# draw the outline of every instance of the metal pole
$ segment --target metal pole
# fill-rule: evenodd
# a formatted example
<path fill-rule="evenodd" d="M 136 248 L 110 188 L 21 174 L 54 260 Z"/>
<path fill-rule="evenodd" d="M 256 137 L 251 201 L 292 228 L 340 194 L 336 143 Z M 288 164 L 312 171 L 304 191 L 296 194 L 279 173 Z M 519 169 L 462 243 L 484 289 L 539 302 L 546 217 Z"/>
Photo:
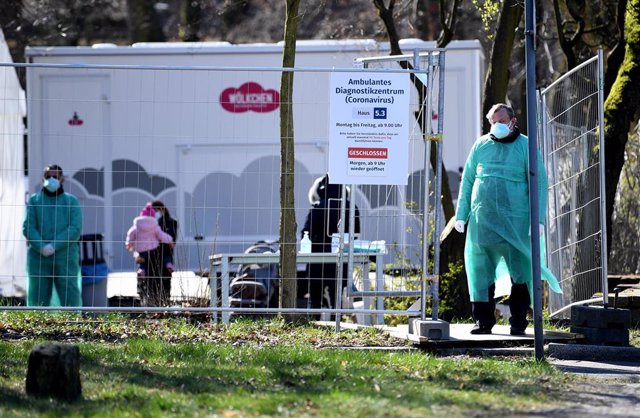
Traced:
<path fill-rule="evenodd" d="M 542 290 L 541 275 L 539 223 L 540 218 L 539 207 L 538 172 L 537 121 L 536 89 L 535 38 L 535 7 L 534 0 L 525 0 L 525 28 L 526 52 L 525 56 L 526 66 L 527 118 L 527 122 L 529 145 L 529 175 L 531 242 L 533 300 L 535 348 L 535 356 L 538 361 L 544 358 L 544 348 L 542 316 Z"/>
<path fill-rule="evenodd" d="M 346 195 L 349 199 L 349 231 L 348 229 L 349 237 L 349 246 L 347 270 L 347 296 L 352 289 L 353 279 L 354 249 L 355 233 L 355 184 L 350 184 L 350 193 Z M 342 294 L 342 277 L 340 280 L 340 286 L 339 293 L 341 302 Z M 340 302 L 340 305 L 336 304 L 336 307 L 342 307 Z M 369 290 L 368 288 L 363 290 Z"/>
<path fill-rule="evenodd" d="M 424 175 L 423 213 L 422 220 L 422 271 L 421 294 L 420 304 L 421 320 L 426 320 L 427 282 L 429 274 L 429 196 L 430 168 L 430 163 L 431 143 L 428 130 L 431 111 L 431 89 L 428 83 L 430 82 L 431 60 L 432 53 L 430 51 L 428 55 L 429 59 L 426 68 L 426 82 L 424 86 L 426 90 L 426 102 L 422 106 L 422 126 L 424 130 L 423 135 L 425 148 L 424 149 L 424 165 L 423 163 Z M 414 53 L 414 69 L 418 69 L 420 65 L 419 51 L 417 49 Z"/>
<path fill-rule="evenodd" d="M 599 169 L 600 185 L 600 206 L 601 238 L 602 281 L 603 306 L 608 307 L 608 277 L 607 240 L 607 221 L 606 206 L 605 173 L 605 157 L 604 134 L 604 87 L 603 64 L 604 57 L 602 47 L 598 51 L 598 108 L 599 130 L 599 155 L 600 165 Z"/>
<path fill-rule="evenodd" d="M 444 79 L 445 57 L 444 51 L 440 50 L 439 54 L 438 71 L 439 88 L 438 95 L 438 118 L 437 135 L 438 141 L 436 149 L 436 157 L 435 192 L 434 207 L 435 215 L 434 248 L 434 278 L 432 282 L 432 320 L 438 320 L 439 294 L 440 268 L 440 240 L 442 212 L 442 192 L 443 138 L 444 94 Z"/>
<path fill-rule="evenodd" d="M 224 309 L 229 307 L 229 285 L 230 281 L 229 266 L 229 257 L 224 257 L 222 261 L 222 269 L 223 273 L 221 277 L 221 305 Z M 230 312 L 222 312 L 222 320 L 224 324 L 229 324 Z M 217 289 L 211 289 L 211 291 L 217 291 Z"/>
<path fill-rule="evenodd" d="M 339 241 L 337 262 L 336 271 L 337 272 L 336 279 L 336 286 L 334 306 L 333 308 L 339 309 L 339 301 L 341 298 L 341 293 L 343 269 L 344 236 L 345 228 L 346 202 L 346 185 L 342 184 L 341 187 L 341 201 L 340 210 L 339 233 Z M 340 333 L 340 315 L 336 313 L 335 326 L 336 333 Z M 322 289 L 322 293 L 324 294 L 324 289 Z M 349 240 L 352 240 L 351 236 Z"/>

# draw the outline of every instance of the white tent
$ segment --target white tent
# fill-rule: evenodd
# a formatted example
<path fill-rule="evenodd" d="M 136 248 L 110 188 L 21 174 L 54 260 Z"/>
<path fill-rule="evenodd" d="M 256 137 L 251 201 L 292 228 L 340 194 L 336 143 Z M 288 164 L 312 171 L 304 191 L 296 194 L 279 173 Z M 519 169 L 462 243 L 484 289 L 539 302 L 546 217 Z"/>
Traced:
<path fill-rule="evenodd" d="M 25 207 L 25 187 L 23 138 L 24 132 L 23 118 L 26 114 L 26 104 L 24 92 L 21 87 L 14 66 L 0 66 L 0 296 L 7 297 L 21 297 L 25 295 L 26 261 L 26 243 L 21 230 Z M 0 28 L 0 63 L 13 63 L 3 33 Z"/>

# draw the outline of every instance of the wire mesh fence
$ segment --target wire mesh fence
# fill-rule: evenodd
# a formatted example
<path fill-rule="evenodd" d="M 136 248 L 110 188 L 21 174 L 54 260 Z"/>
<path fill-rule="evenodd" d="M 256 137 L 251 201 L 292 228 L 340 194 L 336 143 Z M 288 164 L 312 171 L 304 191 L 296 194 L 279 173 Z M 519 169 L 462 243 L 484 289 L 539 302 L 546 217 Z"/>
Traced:
<path fill-rule="evenodd" d="M 433 320 L 438 318 L 439 291 L 437 278 L 439 274 L 440 232 L 443 226 L 443 213 L 440 200 L 434 197 L 442 195 L 442 168 L 444 101 L 445 50 L 422 51 L 416 51 L 411 55 L 359 59 L 358 63 L 366 68 L 412 68 L 421 69 L 421 72 L 413 74 L 411 79 L 418 96 L 417 102 L 422 104 L 413 115 L 423 143 L 415 143 L 423 149 L 413 149 L 412 154 L 423 156 L 423 167 L 410 178 L 410 191 L 407 208 L 420 220 L 422 230 L 418 231 L 418 244 L 413 255 L 421 261 L 419 273 L 422 278 L 420 283 L 421 311 L 423 320 L 427 309 L 427 294 L 431 299 L 431 313 Z M 435 156 L 435 173 L 431 166 L 432 151 Z M 407 286 L 400 281 L 400 288 L 406 290 Z M 429 252 L 433 247 L 433 255 Z M 447 194 L 452 190 L 446 190 Z"/>
<path fill-rule="evenodd" d="M 3 220 L 10 219 L 14 229 L 3 237 L 2 248 L 13 247 L 25 257 L 15 259 L 2 281 L 17 297 L 42 292 L 47 299 L 50 289 L 40 287 L 42 282 L 59 273 L 67 280 L 51 289 L 52 299 L 39 305 L 65 310 L 77 306 L 97 310 L 190 310 L 221 313 L 225 319 L 232 313 L 273 314 L 278 312 L 322 314 L 351 313 L 365 322 L 382 322 L 382 314 L 418 314 L 417 309 L 407 310 L 411 302 L 386 304 L 395 291 L 415 290 L 421 281 L 422 245 L 422 213 L 429 184 L 424 180 L 425 142 L 419 120 L 425 113 L 422 95 L 412 86 L 407 114 L 410 154 L 407 186 L 356 186 L 349 193 L 358 209 L 361 231 L 347 244 L 357 252 L 342 311 L 333 303 L 315 306 L 308 302 L 312 282 L 321 278 L 309 276 L 315 253 L 298 263 L 298 277 L 280 277 L 277 269 L 280 171 L 279 86 L 281 70 L 270 68 L 173 67 L 132 65 L 17 64 L 10 68 L 25 73 L 28 95 L 28 167 L 24 181 L 21 157 L 22 127 L 3 129 L 3 142 L 15 145 L 11 163 L 2 167 L 17 179 L 15 191 L 21 196 L 11 207 L 3 204 Z M 313 200 L 310 190 L 328 170 L 328 89 L 331 73 L 347 70 L 294 69 L 295 207 L 298 240 Z M 298 308 L 277 309 L 278 285 L 284 280 L 298 280 Z M 442 92 L 434 92 L 429 121 L 436 124 L 434 134 L 442 133 L 442 105 Z M 23 222 L 25 199 L 34 192 L 47 202 L 30 202 L 35 209 L 33 217 Z M 356 69 L 360 73 L 417 73 L 403 69 L 397 64 L 375 69 Z M 320 260 L 326 270 L 345 260 L 333 251 Z M 42 224 L 65 226 L 65 236 L 37 230 Z M 70 286 L 78 286 L 81 300 L 67 298 Z M 61 190 L 78 198 L 60 205 Z M 367 290 L 391 293 L 352 297 Z M 61 188 L 49 188 L 53 180 L 61 180 Z M 3 309 L 15 308 L 21 302 L 9 302 Z M 50 255 L 43 249 L 50 243 L 54 250 Z"/>
<path fill-rule="evenodd" d="M 604 163 L 602 142 L 603 126 L 602 58 L 600 55 L 587 61 L 562 77 L 541 92 L 541 120 L 544 139 L 544 156 L 549 178 L 549 204 L 546 241 L 549 266 L 560 281 L 563 295 L 549 294 L 549 311 L 554 315 L 570 304 L 591 299 L 599 292 L 603 292 L 606 301 L 607 286 L 606 227 L 604 208 Z"/>

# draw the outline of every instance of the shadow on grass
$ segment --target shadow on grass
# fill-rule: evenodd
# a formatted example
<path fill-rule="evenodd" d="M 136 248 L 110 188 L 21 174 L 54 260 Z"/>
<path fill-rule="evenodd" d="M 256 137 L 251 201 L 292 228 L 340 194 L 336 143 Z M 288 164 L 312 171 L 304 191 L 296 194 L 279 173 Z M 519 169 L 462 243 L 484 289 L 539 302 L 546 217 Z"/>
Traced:
<path fill-rule="evenodd" d="M 373 410 L 383 404 L 397 409 L 420 410 L 427 405 L 452 405 L 464 409 L 485 408 L 501 396 L 524 396 L 541 391 L 540 383 L 535 377 L 519 380 L 517 385 L 502 369 L 506 364 L 488 364 L 477 361 L 445 361 L 418 354 L 413 355 L 333 350 L 319 350 L 307 347 L 250 347 L 203 344 L 160 344 L 152 341 L 140 340 L 113 345 L 84 344 L 81 350 L 81 374 L 84 397 L 72 403 L 67 403 L 29 397 L 23 392 L 8 388 L 0 381 L 0 410 L 18 415 L 42 413 L 98 415 L 110 410 L 137 411 L 142 415 L 161 415 L 167 409 L 172 410 L 186 404 L 198 413 L 231 407 L 263 414 L 276 414 L 280 404 L 295 404 L 301 400 L 312 400 L 316 403 L 363 405 Z M 18 364 L 23 362 L 26 373 L 27 344 L 19 353 L 14 351 L 14 367 L 4 371 L 15 382 L 22 373 Z"/>
<path fill-rule="evenodd" d="M 47 414 L 55 411 L 60 414 L 80 413 L 85 416 L 103 413 L 114 408 L 153 414 L 161 412 L 158 398 L 165 398 L 162 403 L 179 405 L 183 396 L 202 403 L 199 408 L 211 407 L 218 409 L 227 407 L 225 400 L 241 405 L 243 399 L 254 396 L 248 408 L 271 414 L 277 413 L 277 404 L 281 402 L 288 403 L 327 396 L 337 391 L 346 399 L 357 399 L 374 395 L 380 400 L 398 402 L 397 392 L 376 392 L 377 385 L 390 387 L 397 377 L 385 376 L 366 376 L 359 372 L 357 377 L 350 376 L 340 369 L 340 365 L 332 365 L 325 361 L 301 364 L 297 359 L 285 359 L 266 361 L 262 367 L 258 367 L 249 360 L 245 360 L 242 365 L 230 364 L 219 368 L 204 367 L 190 372 L 183 370 L 163 371 L 161 366 L 151 366 L 125 362 L 108 365 L 96 360 L 83 357 L 81 368 L 84 397 L 70 403 L 42 398 L 33 398 L 20 391 L 0 389 L 0 397 L 4 410 L 20 414 Z M 424 407 L 425 395 L 422 390 L 407 389 L 402 401 L 405 407 Z M 89 394 L 86 388 L 89 381 L 94 388 L 106 382 L 114 389 L 99 388 L 97 394 L 93 388 Z"/>
<path fill-rule="evenodd" d="M 283 358 L 288 351 L 267 349 L 267 353 L 252 355 L 244 353 L 227 361 L 221 360 L 222 355 L 214 359 L 192 358 L 187 360 L 183 366 L 172 366 L 153 364 L 142 364 L 134 362 L 123 362 L 119 364 L 106 364 L 98 359 L 83 355 L 82 366 L 83 375 L 96 378 L 101 375 L 112 381 L 150 389 L 178 390 L 182 393 L 197 394 L 205 393 L 215 395 L 232 393 L 241 390 L 252 392 L 280 391 L 284 389 L 308 391 L 314 393 L 332 390 L 330 383 L 335 381 L 339 376 L 340 372 L 337 367 L 325 359 L 319 361 L 307 355 L 291 359 Z"/>
<path fill-rule="evenodd" d="M 253 402 L 253 407 L 272 409 L 269 405 L 274 402 L 273 397 L 280 399 L 291 397 L 305 399 L 328 393 L 333 390 L 328 383 L 309 385 L 309 380 L 296 378 L 297 373 L 269 368 L 262 372 L 275 376 L 267 382 L 247 377 L 245 372 L 231 368 L 223 368 L 210 375 L 191 374 L 182 376 L 158 371 L 156 367 L 150 367 L 127 363 L 107 366 L 99 362 L 82 360 L 81 370 L 83 381 L 83 396 L 72 402 L 67 402 L 49 398 L 28 396 L 24 390 L 14 390 L 0 386 L 0 398 L 1 410 L 10 411 L 17 415 L 32 414 L 50 414 L 54 411 L 62 416 L 73 413 L 80 413 L 84 416 L 99 415 L 115 408 L 119 410 L 140 411 L 142 415 L 162 413 L 161 405 L 181 404 L 179 397 L 185 396 L 203 404 L 198 407 L 203 408 L 210 406 L 216 409 L 227 407 L 222 399 L 231 399 L 235 396 L 259 395 Z M 94 393 L 88 393 L 84 386 L 90 379 L 93 386 L 98 385 L 97 379 L 110 382 L 116 388 Z M 164 402 L 158 398 L 165 398 Z"/>
<path fill-rule="evenodd" d="M 27 395 L 25 391 L 18 391 L 5 388 L 0 388 L 0 403 L 3 411 L 10 411 L 13 413 L 4 412 L 11 416 L 17 415 L 22 416 L 34 414 L 42 414 L 48 416 L 65 416 L 73 414 L 81 414 L 81 416 L 103 415 L 108 411 L 113 410 L 115 405 L 120 409 L 124 409 L 134 411 L 149 411 L 149 398 L 146 394 L 142 392 L 138 395 L 134 395 L 128 394 L 124 396 L 116 398 L 95 400 L 86 398 L 82 396 L 73 401 L 64 401 L 53 398 L 31 396 Z"/>

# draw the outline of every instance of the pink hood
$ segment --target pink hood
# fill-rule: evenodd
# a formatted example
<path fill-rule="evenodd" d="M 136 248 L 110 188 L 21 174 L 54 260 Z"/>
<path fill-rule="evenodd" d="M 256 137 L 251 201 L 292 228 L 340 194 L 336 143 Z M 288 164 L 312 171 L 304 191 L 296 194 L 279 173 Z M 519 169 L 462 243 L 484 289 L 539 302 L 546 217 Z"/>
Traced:
<path fill-rule="evenodd" d="M 161 230 L 155 218 L 147 216 L 141 216 L 134 218 L 133 225 L 127 233 L 126 245 L 129 250 L 140 252 L 149 251 L 158 247 L 160 242 L 169 243 L 173 242 L 172 237 Z"/>

